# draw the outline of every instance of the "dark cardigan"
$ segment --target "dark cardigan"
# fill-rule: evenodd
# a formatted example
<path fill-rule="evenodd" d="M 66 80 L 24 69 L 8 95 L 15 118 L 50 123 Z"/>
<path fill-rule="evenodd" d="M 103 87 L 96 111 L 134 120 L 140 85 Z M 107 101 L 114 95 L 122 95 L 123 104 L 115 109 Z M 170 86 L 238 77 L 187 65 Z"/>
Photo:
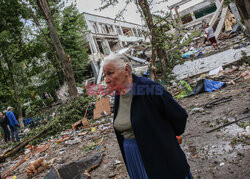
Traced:
<path fill-rule="evenodd" d="M 131 123 L 142 158 L 147 174 L 150 179 L 183 179 L 189 174 L 190 168 L 188 164 L 184 153 L 180 147 L 176 139 L 176 135 L 180 135 L 185 131 L 186 121 L 188 116 L 186 112 L 172 97 L 162 86 L 149 79 L 143 77 L 139 77 L 133 74 L 133 97 L 131 107 Z M 123 137 L 119 131 L 115 130 L 117 138 L 124 160 L 125 160 L 123 148 Z M 115 95 L 114 118 L 115 120 L 119 107 L 119 95 Z"/>

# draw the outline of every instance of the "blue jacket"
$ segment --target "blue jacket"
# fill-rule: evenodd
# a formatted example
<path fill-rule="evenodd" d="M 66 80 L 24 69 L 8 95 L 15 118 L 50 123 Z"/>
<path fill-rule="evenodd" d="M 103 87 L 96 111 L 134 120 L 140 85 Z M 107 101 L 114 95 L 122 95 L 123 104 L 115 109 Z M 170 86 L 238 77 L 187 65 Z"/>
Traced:
<path fill-rule="evenodd" d="M 181 107 L 163 87 L 149 79 L 133 75 L 133 97 L 131 105 L 131 110 L 130 117 L 132 126 L 141 156 L 149 179 L 163 179 L 167 178 L 172 179 L 183 179 L 189 174 L 190 168 L 188 164 L 184 153 L 176 140 L 176 136 L 180 135 L 184 132 L 188 115 L 185 110 Z M 115 130 L 118 142 L 125 161 L 123 146 L 123 137 L 119 131 Z M 119 95 L 116 94 L 115 98 L 114 115 L 114 120 L 115 120 L 119 107 Z"/>
<path fill-rule="evenodd" d="M 7 117 L 9 121 L 9 125 L 12 127 L 14 127 L 18 125 L 18 123 L 13 112 L 12 111 L 8 111 L 6 114 L 6 118 Z"/>

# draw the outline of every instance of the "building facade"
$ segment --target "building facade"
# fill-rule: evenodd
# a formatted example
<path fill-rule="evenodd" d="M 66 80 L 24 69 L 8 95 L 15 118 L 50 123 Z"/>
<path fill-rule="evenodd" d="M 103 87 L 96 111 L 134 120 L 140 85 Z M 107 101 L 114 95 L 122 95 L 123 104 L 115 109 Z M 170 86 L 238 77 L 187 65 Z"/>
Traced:
<path fill-rule="evenodd" d="M 148 41 L 150 40 L 146 38 L 146 32 L 145 27 L 142 26 L 134 23 L 124 22 L 126 21 L 121 21 L 106 17 L 96 15 L 87 13 L 83 13 L 88 29 L 89 30 L 85 37 L 85 40 L 88 41 L 91 54 L 102 54 L 105 56 L 122 48 L 128 44 L 134 43 L 140 41 Z"/>
<path fill-rule="evenodd" d="M 183 0 L 168 6 L 169 10 L 171 10 L 172 13 L 174 18 L 180 18 L 183 24 L 185 24 L 196 21 L 197 20 L 201 20 L 205 18 L 209 19 L 212 15 L 217 9 L 220 3 L 220 0 Z M 184 6 L 184 5 L 188 8 L 183 8 Z"/>

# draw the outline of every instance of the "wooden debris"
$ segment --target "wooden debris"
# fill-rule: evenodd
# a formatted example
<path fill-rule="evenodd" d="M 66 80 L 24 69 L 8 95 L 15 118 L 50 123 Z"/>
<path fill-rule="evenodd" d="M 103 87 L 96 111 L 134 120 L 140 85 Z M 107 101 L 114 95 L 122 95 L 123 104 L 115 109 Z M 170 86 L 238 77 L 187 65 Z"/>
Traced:
<path fill-rule="evenodd" d="M 210 108 L 214 106 L 214 105 L 218 105 L 219 104 L 228 102 L 232 100 L 232 96 L 226 96 L 228 97 L 224 97 L 217 99 L 216 99 L 206 104 L 205 105 L 206 108 Z"/>
<path fill-rule="evenodd" d="M 35 136 L 29 139 L 18 144 L 11 149 L 7 151 L 2 155 L 0 157 L 0 162 L 2 162 L 7 158 L 14 155 L 18 152 L 23 148 L 30 142 L 44 134 L 45 132 L 51 128 L 51 126 L 45 129 Z"/>
<path fill-rule="evenodd" d="M 96 164 L 92 166 L 86 170 L 85 171 L 84 173 L 88 178 L 89 179 L 91 178 L 91 176 L 89 172 L 90 172 L 96 168 L 101 164 L 99 163 L 97 164 Z"/>
<path fill-rule="evenodd" d="M 23 163 L 30 158 L 31 154 L 32 153 L 32 155 L 34 155 L 41 152 L 45 151 L 49 148 L 50 144 L 46 144 L 46 145 L 40 147 L 36 147 L 36 148 L 32 145 L 28 145 L 24 148 L 26 148 L 30 150 L 35 152 L 31 153 L 33 152 L 28 153 L 25 157 L 21 160 L 13 167 L 5 174 L 3 178 L 7 177 L 7 176 L 19 166 Z"/>
<path fill-rule="evenodd" d="M 31 154 L 32 153 L 29 153 L 21 160 L 13 167 L 8 171 L 6 172 L 8 173 L 4 174 L 3 179 L 4 179 L 13 171 L 19 166 L 23 163 L 30 158 Z"/>
<path fill-rule="evenodd" d="M 72 125 L 72 129 L 75 130 L 81 127 L 83 127 L 88 126 L 88 122 L 87 118 L 83 118 L 83 119 L 78 121 Z"/>
<path fill-rule="evenodd" d="M 77 136 L 83 136 L 87 134 L 89 132 L 82 132 L 77 134 L 79 135 Z"/>
<path fill-rule="evenodd" d="M 29 144 L 25 146 L 26 149 L 33 150 L 35 149 L 35 146 Z"/>
<path fill-rule="evenodd" d="M 175 96 L 176 96 L 182 92 L 182 90 L 179 90 L 172 95 Z"/>
<path fill-rule="evenodd" d="M 88 106 L 87 107 L 87 108 L 85 112 L 84 117 L 83 119 L 78 121 L 72 125 L 72 129 L 75 130 L 81 127 L 88 126 L 88 121 L 86 117 L 89 105 L 90 105 L 90 102 Z"/>
<path fill-rule="evenodd" d="M 82 121 L 82 125 L 84 126 L 88 126 L 88 122 L 87 118 L 83 118 Z"/>
<path fill-rule="evenodd" d="M 50 144 L 45 144 L 45 145 L 38 147 L 35 148 L 33 153 L 31 154 L 33 155 L 37 155 L 35 154 L 40 153 L 46 151 L 50 146 Z"/>
<path fill-rule="evenodd" d="M 97 119 L 101 117 L 101 115 L 106 113 L 106 115 L 110 115 L 111 114 L 110 99 L 111 98 L 105 97 L 101 98 L 100 100 L 96 102 L 94 112 L 94 119 Z"/>
<path fill-rule="evenodd" d="M 235 86 L 236 84 L 234 80 L 232 80 L 229 82 Z"/>
<path fill-rule="evenodd" d="M 250 79 L 250 71 L 249 70 L 244 72 L 240 75 L 244 78 L 245 81 L 249 81 Z"/>
<path fill-rule="evenodd" d="M 55 142 L 57 144 L 63 142 L 64 138 L 60 139 Z"/>
<path fill-rule="evenodd" d="M 242 80 L 249 81 L 250 81 L 250 71 L 249 70 L 242 73 L 239 73 L 235 79 L 232 81 L 236 82 L 236 81 L 241 79 L 242 78 L 244 79 Z"/>
<path fill-rule="evenodd" d="M 62 138 L 56 141 L 55 143 L 60 143 L 66 140 L 70 139 L 70 137 L 68 136 L 63 138 Z"/>
<path fill-rule="evenodd" d="M 234 72 L 240 69 L 238 68 L 240 67 L 236 67 L 227 72 L 223 72 L 224 75 L 226 75 Z"/>

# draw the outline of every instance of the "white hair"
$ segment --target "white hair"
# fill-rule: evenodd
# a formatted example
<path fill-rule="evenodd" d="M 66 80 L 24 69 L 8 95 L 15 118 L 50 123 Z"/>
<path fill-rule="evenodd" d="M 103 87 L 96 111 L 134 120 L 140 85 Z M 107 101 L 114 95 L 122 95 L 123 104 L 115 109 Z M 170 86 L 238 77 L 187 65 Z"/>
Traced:
<path fill-rule="evenodd" d="M 132 67 L 131 62 L 125 55 L 119 54 L 111 53 L 109 56 L 105 57 L 102 65 L 104 66 L 108 64 L 113 63 L 116 65 L 114 66 L 120 69 L 126 69 L 124 68 L 128 65 L 130 67 L 131 71 L 132 74 Z"/>

